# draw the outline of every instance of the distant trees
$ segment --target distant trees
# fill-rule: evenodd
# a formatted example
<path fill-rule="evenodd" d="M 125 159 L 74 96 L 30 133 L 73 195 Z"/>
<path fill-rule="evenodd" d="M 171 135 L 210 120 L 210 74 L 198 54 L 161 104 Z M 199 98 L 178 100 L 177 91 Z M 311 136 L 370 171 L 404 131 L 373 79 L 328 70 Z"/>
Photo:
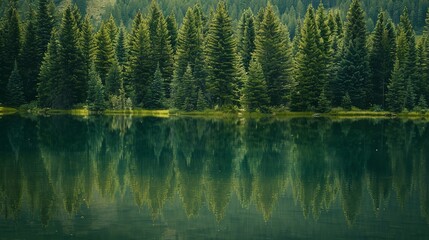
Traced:
<path fill-rule="evenodd" d="M 310 111 L 325 112 L 334 107 L 389 110 L 397 112 L 425 108 L 429 99 L 429 26 L 425 28 L 421 40 L 417 42 L 413 25 L 415 14 L 404 8 L 397 26 L 384 10 L 379 13 L 370 34 L 365 16 L 363 0 L 351 0 L 345 23 L 341 19 L 342 13 L 337 9 L 326 10 L 322 3 L 316 8 L 309 4 L 303 20 L 297 21 L 292 42 L 286 23 L 281 21 L 289 18 L 279 14 L 285 7 L 280 1 L 276 6 L 270 3 L 253 14 L 254 9 L 244 9 L 240 16 L 232 14 L 237 22 L 230 15 L 227 3 L 222 1 L 208 16 L 204 4 L 188 6 L 182 22 L 178 25 L 175 12 L 165 17 L 161 7 L 155 0 L 151 2 L 148 13 L 137 12 L 129 30 L 112 15 L 98 26 L 93 26 L 88 16 L 82 17 L 77 7 L 67 6 L 63 11 L 61 21 L 56 21 L 53 12 L 52 3 L 47 0 L 39 0 L 36 11 L 30 9 L 24 22 L 20 20 L 16 4 L 12 0 L 0 23 L 0 103 L 6 103 L 9 95 L 8 84 L 16 62 L 22 85 L 25 103 L 37 100 L 39 107 L 62 108 L 71 108 L 78 104 L 93 103 L 93 97 L 87 94 L 100 94 L 93 89 L 102 89 L 101 94 L 105 107 L 119 109 L 134 107 L 147 108 L 174 108 L 185 111 L 194 111 L 209 108 L 223 108 L 267 111 L 271 108 L 286 107 L 293 111 Z M 98 86 L 92 71 L 93 66 L 103 87 Z M 295 9 L 289 14 L 297 14 L 303 10 Z"/>

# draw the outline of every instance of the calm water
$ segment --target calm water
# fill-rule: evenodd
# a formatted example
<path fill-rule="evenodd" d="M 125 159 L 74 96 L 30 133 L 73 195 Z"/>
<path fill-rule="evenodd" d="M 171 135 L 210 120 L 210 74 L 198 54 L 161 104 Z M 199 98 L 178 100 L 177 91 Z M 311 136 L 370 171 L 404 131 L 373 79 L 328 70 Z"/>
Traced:
<path fill-rule="evenodd" d="M 65 116 L 39 117 L 2 116 L 0 120 L 0 239 L 238 239 L 429 239 L 429 123 L 421 121 L 389 120 L 358 120 L 288 119 L 282 120 L 222 119 L 99 117 L 86 118 Z"/>

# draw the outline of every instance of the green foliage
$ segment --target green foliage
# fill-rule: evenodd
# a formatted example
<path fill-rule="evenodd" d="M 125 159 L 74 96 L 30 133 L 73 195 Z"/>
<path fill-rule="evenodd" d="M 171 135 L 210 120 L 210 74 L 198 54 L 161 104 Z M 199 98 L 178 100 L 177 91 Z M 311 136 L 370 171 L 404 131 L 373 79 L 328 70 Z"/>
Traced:
<path fill-rule="evenodd" d="M 298 51 L 295 61 L 295 77 L 296 85 L 292 93 L 291 104 L 290 106 L 293 111 L 313 111 L 318 104 L 320 93 L 324 87 L 325 84 L 324 79 L 326 71 L 324 68 L 324 62 L 326 65 L 326 56 L 323 47 L 325 47 L 319 43 L 323 42 L 323 38 L 321 39 L 317 26 L 315 13 L 311 5 L 309 7 L 301 30 Z"/>
<path fill-rule="evenodd" d="M 343 46 L 341 52 L 341 60 L 338 72 L 338 77 L 334 91 L 334 104 L 338 104 L 340 96 L 343 96 L 344 92 L 348 91 L 353 105 L 363 109 L 369 107 L 369 98 L 372 88 L 369 79 L 369 75 L 370 71 L 369 67 L 368 56 L 366 45 L 366 38 L 367 34 L 364 17 L 364 13 L 359 0 L 353 0 L 347 15 L 347 22 L 345 28 L 345 34 Z"/>
<path fill-rule="evenodd" d="M 325 93 L 325 89 L 324 91 L 323 89 L 318 99 L 318 104 L 316 110 L 316 112 L 321 113 L 326 113 L 330 111 L 331 109 L 331 103 L 328 99 Z"/>
<path fill-rule="evenodd" d="M 251 59 L 254 51 L 256 47 L 255 42 L 256 33 L 253 13 L 250 9 L 246 9 L 243 13 L 240 19 L 239 25 L 238 42 L 237 47 L 237 51 L 241 58 L 242 63 L 246 72 L 248 72 Z"/>
<path fill-rule="evenodd" d="M 143 21 L 141 13 L 138 13 L 135 18 L 130 38 L 129 47 L 129 55 L 127 63 L 127 76 L 129 83 L 125 82 L 125 90 L 127 91 L 127 95 L 134 98 L 135 105 L 141 106 L 146 98 L 147 94 L 147 88 L 149 85 L 152 77 L 151 72 L 152 65 L 150 56 L 151 56 L 150 42 L 149 33 L 147 26 Z M 133 96 L 133 91 L 133 87 L 135 91 L 135 96 Z"/>
<path fill-rule="evenodd" d="M 210 102 L 212 106 L 237 105 L 239 100 L 237 71 L 238 63 L 236 52 L 235 54 L 236 46 L 232 25 L 232 21 L 227 11 L 225 3 L 221 1 L 218 5 L 211 21 L 209 29 L 206 38 L 206 42 L 205 51 L 208 77 L 207 78 L 207 91 L 209 95 Z"/>
<path fill-rule="evenodd" d="M 106 78 L 105 87 L 106 96 L 114 95 L 118 95 L 120 90 L 121 84 L 122 79 L 121 72 L 119 64 L 115 61 L 109 70 L 109 71 Z"/>
<path fill-rule="evenodd" d="M 396 44 L 395 40 L 396 36 L 395 30 L 392 21 L 387 19 L 384 12 L 380 12 L 375 28 L 372 34 L 369 56 L 369 60 L 371 72 L 371 85 L 373 86 L 371 99 L 373 104 L 380 105 L 384 107 L 385 103 L 385 96 L 387 92 L 387 88 L 393 69 L 395 60 Z"/>
<path fill-rule="evenodd" d="M 264 12 L 262 22 L 259 23 L 258 30 L 255 42 L 256 43 L 255 56 L 262 66 L 263 71 L 267 84 L 268 94 L 270 98 L 270 105 L 275 106 L 285 105 L 287 102 L 287 98 L 290 92 L 290 86 L 292 82 L 292 54 L 289 36 L 287 29 L 280 21 L 279 17 L 275 14 L 274 7 L 269 3 Z"/>
<path fill-rule="evenodd" d="M 266 82 L 265 78 L 263 74 L 262 66 L 254 57 L 250 64 L 249 73 L 247 79 L 244 83 L 243 94 L 243 104 L 248 112 L 252 112 L 258 110 L 265 111 L 269 105 L 269 97 L 267 93 L 267 89 Z"/>
<path fill-rule="evenodd" d="M 28 103 L 36 99 L 37 91 L 36 92 L 37 77 L 40 65 L 37 61 L 34 61 L 34 57 L 38 55 L 37 45 L 35 45 L 36 39 L 36 26 L 34 21 L 35 17 L 35 12 L 31 9 L 28 15 L 28 21 L 25 29 L 25 33 L 23 41 L 22 48 L 19 58 L 19 63 L 21 70 L 21 74 L 23 81 L 25 98 Z"/>
<path fill-rule="evenodd" d="M 8 10 L 4 19 L 4 23 L 0 23 L 0 26 L 2 26 L 1 36 L 2 40 L 2 44 L 0 46 L 0 102 L 4 101 L 6 94 L 4 91 L 8 82 L 9 77 L 14 68 L 14 62 L 18 60 L 18 56 L 20 49 L 21 45 L 20 34 L 21 34 L 20 27 L 21 23 L 20 22 L 18 11 L 16 8 L 16 4 L 14 1 L 10 1 Z"/>
<path fill-rule="evenodd" d="M 62 21 L 58 35 L 59 42 L 58 53 L 58 62 L 59 74 L 57 77 L 56 85 L 57 93 L 53 102 L 53 107 L 63 109 L 71 109 L 75 104 L 82 103 L 86 100 L 87 88 L 87 82 L 85 82 L 85 68 L 83 60 L 83 55 L 80 46 L 80 42 L 79 31 L 76 20 L 71 7 L 68 7 L 65 11 L 63 15 Z"/>
<path fill-rule="evenodd" d="M 58 75 L 60 74 L 59 70 L 60 71 L 58 63 L 59 58 L 58 53 L 58 42 L 57 35 L 56 31 L 53 31 L 50 41 L 48 45 L 47 51 L 43 59 L 38 79 L 38 84 L 37 88 L 38 102 L 39 106 L 43 108 L 52 107 L 54 98 L 57 94 L 56 91 Z"/>
<path fill-rule="evenodd" d="M 347 91 L 346 93 L 343 97 L 341 101 L 341 107 L 345 109 L 346 110 L 350 111 L 352 108 L 352 102 L 349 94 L 348 93 Z"/>
<path fill-rule="evenodd" d="M 147 100 L 144 104 L 144 108 L 145 107 L 149 109 L 161 109 L 165 107 L 164 104 L 165 98 L 163 86 L 164 86 L 164 81 L 159 65 L 158 65 L 154 74 L 154 76 L 152 82 L 150 83 Z"/>
<path fill-rule="evenodd" d="M 9 80 L 7 86 L 7 90 L 6 99 L 5 103 L 9 106 L 13 107 L 17 107 L 25 103 L 25 98 L 23 90 L 23 82 L 18 70 L 17 63 L 15 62 L 13 71 L 12 72 L 9 78 Z"/>
<path fill-rule="evenodd" d="M 102 84 L 101 79 L 98 74 L 94 67 L 92 67 L 90 73 L 90 78 L 88 84 L 88 88 L 87 99 L 88 109 L 92 111 L 98 112 L 102 111 L 106 109 L 106 104 L 104 98 L 104 88 Z"/>
<path fill-rule="evenodd" d="M 96 48 L 95 53 L 95 64 L 98 74 L 99 74 L 103 84 L 105 84 L 108 72 L 115 61 L 116 60 L 115 55 L 116 57 L 114 45 L 110 35 L 110 24 L 106 23 L 103 24 L 95 37 Z"/>

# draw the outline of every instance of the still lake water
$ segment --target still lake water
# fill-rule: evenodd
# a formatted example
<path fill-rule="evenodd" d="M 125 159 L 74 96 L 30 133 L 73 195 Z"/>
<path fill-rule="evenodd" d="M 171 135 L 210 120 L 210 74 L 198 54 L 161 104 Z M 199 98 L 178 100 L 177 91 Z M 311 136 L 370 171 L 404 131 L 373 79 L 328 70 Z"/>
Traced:
<path fill-rule="evenodd" d="M 299 119 L 226 119 L 99 117 L 84 118 L 68 116 L 34 117 L 4 116 L 0 118 L 0 239 L 429 239 L 429 123 L 422 121 L 397 120 L 334 120 L 305 118 Z"/>

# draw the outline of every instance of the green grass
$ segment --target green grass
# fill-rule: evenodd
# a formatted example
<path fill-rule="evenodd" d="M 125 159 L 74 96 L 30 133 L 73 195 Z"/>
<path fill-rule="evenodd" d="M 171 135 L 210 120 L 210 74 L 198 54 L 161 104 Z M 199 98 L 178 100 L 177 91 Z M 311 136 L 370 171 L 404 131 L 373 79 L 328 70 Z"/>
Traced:
<path fill-rule="evenodd" d="M 8 107 L 1 107 L 0 105 L 0 115 L 12 114 L 17 112 L 17 109 Z"/>
<path fill-rule="evenodd" d="M 126 115 L 145 116 L 150 116 L 165 117 L 169 117 L 170 115 L 170 111 L 168 110 L 149 110 L 138 109 L 134 110 L 108 110 L 104 111 L 104 114 L 109 115 Z"/>

